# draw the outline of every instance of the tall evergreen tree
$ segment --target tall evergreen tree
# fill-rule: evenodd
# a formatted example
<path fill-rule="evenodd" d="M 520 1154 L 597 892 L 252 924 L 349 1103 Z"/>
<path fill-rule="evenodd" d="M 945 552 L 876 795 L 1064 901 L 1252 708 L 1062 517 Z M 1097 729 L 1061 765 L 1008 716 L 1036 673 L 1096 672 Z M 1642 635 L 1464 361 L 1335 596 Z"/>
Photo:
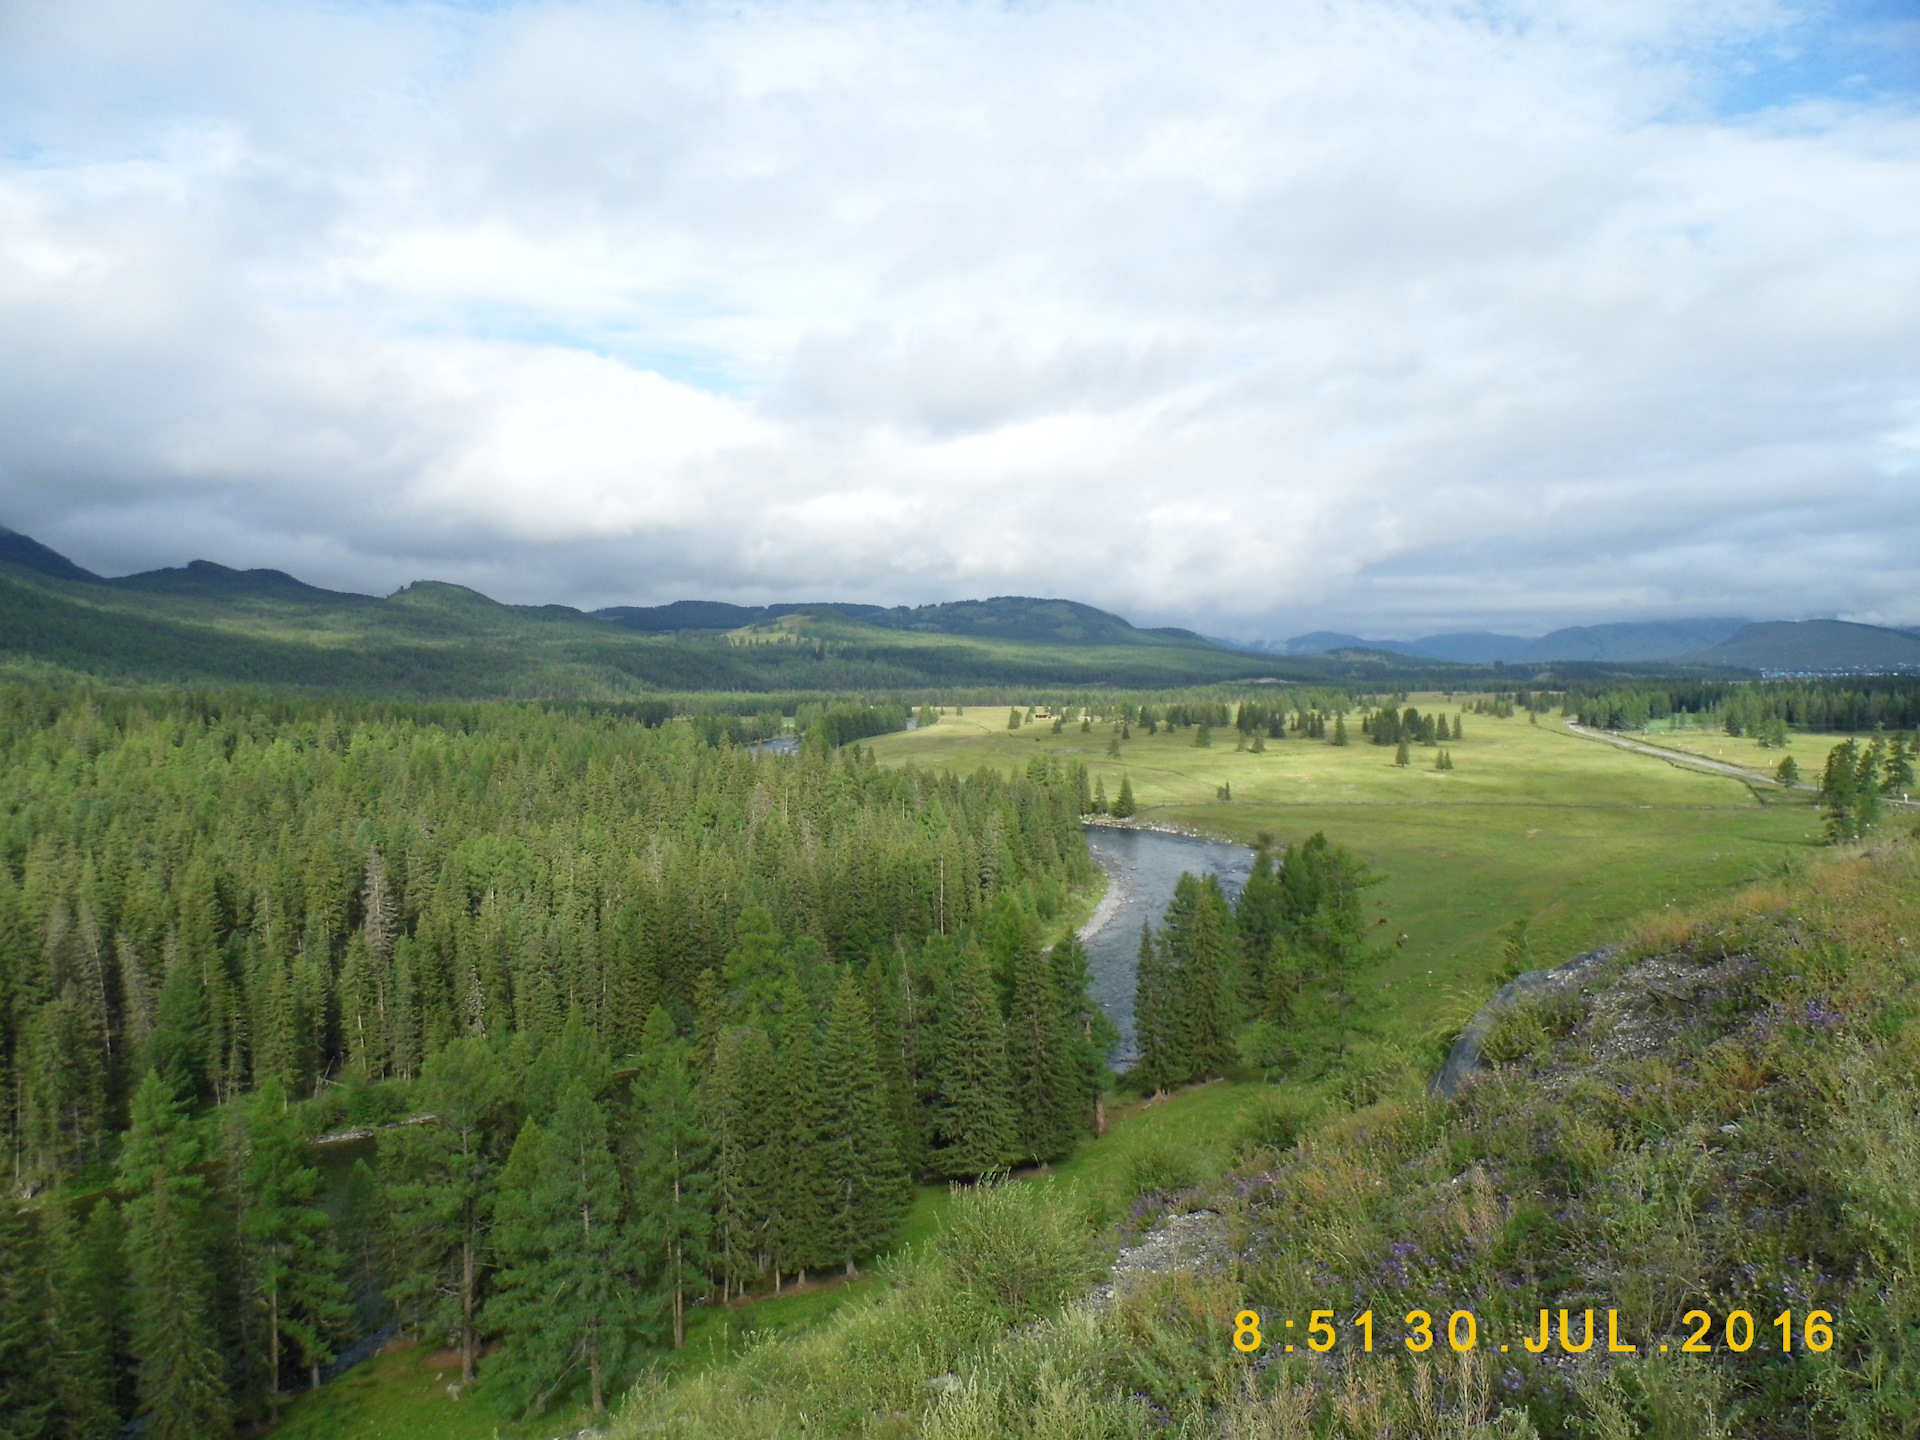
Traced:
<path fill-rule="evenodd" d="M 1245 998 L 1255 1003 L 1265 991 L 1267 962 L 1284 923 L 1283 897 L 1277 871 L 1269 846 L 1263 842 L 1257 847 L 1251 871 L 1234 906 L 1234 926 L 1239 938 L 1244 965 Z"/>
<path fill-rule="evenodd" d="M 832 1002 L 823 1047 L 820 1141 L 829 1191 L 824 1223 L 824 1258 L 854 1275 L 858 1257 L 886 1244 L 912 1201 L 911 1181 L 899 1158 L 895 1116 L 874 1051 L 874 1031 L 862 986 L 851 970 L 843 971 Z"/>
<path fill-rule="evenodd" d="M 826 1258 L 824 1237 L 834 1181 L 821 1146 L 821 1105 L 818 1047 L 809 999 L 797 971 L 789 971 L 780 1005 L 780 1038 L 776 1053 L 776 1121 L 769 1129 L 767 1185 L 772 1194 L 770 1248 L 776 1293 L 780 1289 L 783 1273 L 792 1273 L 804 1284 L 806 1270 L 820 1266 Z"/>
<path fill-rule="evenodd" d="M 341 1272 L 344 1259 L 331 1243 L 329 1216 L 317 1199 L 321 1180 L 317 1169 L 304 1163 L 304 1137 L 277 1081 L 271 1079 L 247 1102 L 240 1230 L 247 1258 L 247 1285 L 264 1319 L 269 1396 L 277 1397 L 281 1390 L 283 1343 L 287 1342 L 317 1388 L 320 1368 L 334 1358 L 334 1342 L 351 1332 L 351 1309 Z"/>
<path fill-rule="evenodd" d="M 1230 910 L 1216 877 L 1210 875 L 1201 883 L 1190 926 L 1179 949 L 1179 983 L 1185 999 L 1187 1059 L 1188 1078 L 1205 1079 L 1224 1075 L 1235 1060 L 1239 989 L 1237 947 Z"/>
<path fill-rule="evenodd" d="M 1017 1136 L 1010 1104 L 1003 1024 L 986 958 L 977 947 L 969 947 L 958 958 L 951 972 L 937 1069 L 936 1140 L 932 1161 L 945 1176 L 975 1178 L 1008 1162 L 1016 1152 Z"/>
<path fill-rule="evenodd" d="M 131 1128 L 121 1156 L 122 1186 L 140 1192 L 128 1204 L 128 1260 L 135 1298 L 132 1349 L 138 1368 L 139 1409 L 154 1440 L 202 1440 L 227 1433 L 233 1421 L 226 1367 L 213 1317 L 213 1296 L 203 1238 L 206 1232 L 204 1179 L 191 1171 L 201 1157 L 169 1083 L 151 1070 L 135 1095 Z"/>
<path fill-rule="evenodd" d="M 1112 804 L 1110 813 L 1116 818 L 1129 818 L 1137 812 L 1137 806 L 1129 775 L 1123 773 L 1120 789 L 1118 795 Z"/>
<path fill-rule="evenodd" d="M 684 1346 L 687 1295 L 704 1288 L 712 1224 L 711 1149 L 686 1065 L 685 1051 L 665 1010 L 655 1007 L 641 1041 L 640 1072 L 633 1083 L 635 1137 L 634 1194 L 634 1242 L 646 1259 L 646 1273 L 657 1292 L 664 1296 L 674 1350 Z"/>
<path fill-rule="evenodd" d="M 1179 1083 L 1185 1074 L 1185 1026 L 1181 1003 L 1165 947 L 1156 939 L 1149 924 L 1143 923 L 1141 941 L 1136 960 L 1134 1017 L 1137 1057 L 1130 1080 L 1147 1092 L 1157 1092 Z"/>
<path fill-rule="evenodd" d="M 1036 1161 L 1054 1160 L 1070 1151 L 1078 1134 L 1079 1085 L 1051 962 L 1029 938 L 1014 961 L 1013 992 L 1007 1026 L 1007 1048 L 1017 1150 L 1022 1157 Z"/>
<path fill-rule="evenodd" d="M 58 1419 L 50 1432 L 67 1440 L 112 1440 L 121 1425 L 114 1398 L 112 1296 L 105 1293 L 94 1268 L 94 1257 L 67 1206 L 55 1201 L 42 1210 L 48 1284 L 49 1374 Z"/>
<path fill-rule="evenodd" d="M 1104 1134 L 1104 1108 L 1101 1096 L 1112 1076 L 1108 1060 L 1120 1037 L 1117 1027 L 1090 994 L 1091 976 L 1089 956 L 1077 936 L 1069 933 L 1054 945 L 1051 955 L 1055 992 L 1061 1008 L 1062 1026 L 1068 1041 L 1072 1099 L 1070 1110 L 1075 1140 L 1085 1131 Z"/>
<path fill-rule="evenodd" d="M 59 1397 L 55 1392 L 47 1308 L 47 1280 L 44 1245 L 28 1206 L 0 1192 L 0 1401 L 0 1440 L 39 1440 L 50 1434 Z"/>
<path fill-rule="evenodd" d="M 623 1375 L 639 1311 L 635 1279 L 641 1265 L 625 1222 L 622 1189 L 609 1145 L 604 1113 L 585 1084 L 575 1084 L 563 1096 L 550 1128 L 541 1133 L 530 1120 L 508 1168 L 521 1164 L 520 1146 L 533 1136 L 531 1175 L 517 1175 L 510 1220 L 500 1237 L 503 1263 L 487 1315 L 502 1337 L 502 1350 L 494 1362 L 502 1390 L 524 1412 L 541 1413 L 553 1399 L 584 1382 L 593 1414 L 604 1414 L 607 1385 Z"/>
<path fill-rule="evenodd" d="M 728 1028 L 719 1038 L 713 1063 L 702 1083 L 705 1122 L 713 1147 L 713 1253 L 721 1272 L 724 1296 L 736 1288 L 742 1291 L 762 1269 L 768 1251 L 775 1193 L 769 1152 L 774 1115 L 774 1054 L 765 1030 L 751 1025 Z"/>
<path fill-rule="evenodd" d="M 435 1117 L 432 1124 L 399 1126 L 380 1135 L 380 1155 L 396 1248 L 403 1261 L 390 1292 L 404 1323 L 416 1332 L 450 1335 L 461 1357 L 462 1384 L 473 1384 L 480 1340 L 479 1318 L 487 1277 L 488 1241 L 506 1149 L 507 1083 L 500 1060 L 484 1038 L 472 1035 L 455 1040 L 427 1060 L 416 1095 L 423 1109 Z"/>

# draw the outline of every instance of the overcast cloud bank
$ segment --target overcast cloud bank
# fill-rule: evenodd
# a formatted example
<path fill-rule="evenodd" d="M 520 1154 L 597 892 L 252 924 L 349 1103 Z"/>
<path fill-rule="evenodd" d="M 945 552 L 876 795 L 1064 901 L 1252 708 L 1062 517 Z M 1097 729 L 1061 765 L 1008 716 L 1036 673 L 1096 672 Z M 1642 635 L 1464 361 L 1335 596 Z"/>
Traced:
<path fill-rule="evenodd" d="M 366 6 L 127 1 L 9 4 L 0 22 L 0 520 L 110 573 L 206 558 L 379 593 L 422 575 L 462 581 L 503 599 L 581 604 L 826 598 L 901 604 L 1008 592 L 1072 596 L 1131 617 L 1233 635 L 1505 629 L 1704 612 L 1920 623 L 1920 42 L 1902 7 L 1679 0 L 1488 4 L 924 4 Z"/>

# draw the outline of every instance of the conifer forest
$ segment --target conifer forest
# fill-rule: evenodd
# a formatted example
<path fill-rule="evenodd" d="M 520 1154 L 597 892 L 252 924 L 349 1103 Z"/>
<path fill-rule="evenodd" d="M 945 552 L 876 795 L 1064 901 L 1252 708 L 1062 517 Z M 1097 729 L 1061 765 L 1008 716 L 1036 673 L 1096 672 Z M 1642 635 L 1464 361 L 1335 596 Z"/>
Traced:
<path fill-rule="evenodd" d="M 98 1437 L 139 1416 L 155 1440 L 201 1438 L 272 1417 L 278 1397 L 311 1383 L 358 1338 L 389 1326 L 447 1344 L 468 1384 L 480 1366 L 510 1413 L 538 1413 L 563 1398 L 601 1408 L 651 1355 L 682 1341 L 690 1302 L 854 1270 L 893 1239 L 917 1179 L 968 1177 L 1067 1154 L 1091 1128 L 1113 1031 L 1086 998 L 1085 955 L 1071 939 L 1045 948 L 1042 928 L 1093 874 L 1079 827 L 1086 776 L 1056 760 L 966 777 L 878 768 L 864 751 L 817 734 L 794 755 L 760 756 L 711 727 L 510 705 L 411 707 L 20 688 L 0 694 L 0 1153 L 10 1182 L 0 1206 L 0 1436 Z M 378 1137 L 330 1198 L 317 1159 L 330 1133 Z"/>

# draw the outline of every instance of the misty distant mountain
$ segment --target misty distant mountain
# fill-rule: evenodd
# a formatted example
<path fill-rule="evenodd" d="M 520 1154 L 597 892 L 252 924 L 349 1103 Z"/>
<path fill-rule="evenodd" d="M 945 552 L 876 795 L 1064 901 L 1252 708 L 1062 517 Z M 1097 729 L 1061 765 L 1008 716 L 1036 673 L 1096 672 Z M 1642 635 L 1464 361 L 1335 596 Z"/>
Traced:
<path fill-rule="evenodd" d="M 1432 635 L 1411 641 L 1368 639 L 1338 632 L 1315 632 L 1290 639 L 1279 650 L 1288 655 L 1312 655 L 1347 649 L 1367 649 L 1463 664 L 1534 663 L 1568 660 L 1593 661 L 1652 661 L 1688 657 L 1728 639 L 1750 623 L 1743 619 L 1718 617 L 1567 627 L 1540 637 L 1520 637 L 1487 632 L 1463 632 Z"/>
<path fill-rule="evenodd" d="M 59 579 L 84 582 L 100 582 L 102 577 L 79 566 L 66 557 L 30 537 L 0 525 L 0 563 L 11 564 Z"/>
<path fill-rule="evenodd" d="M 1796 622 L 1765 622 L 1747 625 L 1726 640 L 1684 657 L 1690 663 L 1731 666 L 1768 672 L 1813 673 L 1920 671 L 1920 636 L 1910 631 L 1832 620 L 1809 620 Z"/>
<path fill-rule="evenodd" d="M 597 619 L 645 633 L 730 631 L 796 614 L 849 619 L 880 628 L 934 634 L 1079 645 L 1175 644 L 1212 647 L 1215 643 L 1191 631 L 1171 627 L 1139 628 L 1120 617 L 1071 600 L 1005 596 L 983 600 L 953 601 L 910 608 L 837 603 L 781 604 L 753 607 L 710 601 L 685 600 L 654 607 L 610 607 L 592 612 Z"/>

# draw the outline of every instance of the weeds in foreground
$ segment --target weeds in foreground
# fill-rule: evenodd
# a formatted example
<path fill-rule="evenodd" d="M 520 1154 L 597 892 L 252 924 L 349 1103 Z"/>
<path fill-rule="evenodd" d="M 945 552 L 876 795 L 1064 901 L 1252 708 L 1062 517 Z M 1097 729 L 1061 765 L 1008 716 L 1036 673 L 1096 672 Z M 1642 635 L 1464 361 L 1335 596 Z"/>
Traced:
<path fill-rule="evenodd" d="M 1175 1141 L 1141 1150 L 1130 1178 L 1136 1189 L 1224 1215 L 1235 1254 L 1212 1267 L 1125 1281 L 1109 1301 L 1085 1299 L 1105 1220 L 1049 1186 L 990 1186 L 959 1197 L 943 1240 L 897 1271 L 885 1295 L 794 1341 L 758 1347 L 735 1363 L 677 1386 L 645 1386 L 631 1398 L 617 1436 L 743 1437 L 806 1434 L 882 1437 L 1233 1440 L 1686 1440 L 1920 1436 L 1920 938 L 1920 849 L 1902 842 L 1765 884 L 1730 904 L 1640 926 L 1635 941 L 1669 968 L 1723 977 L 1681 1001 L 1649 995 L 1663 1025 L 1657 1049 L 1605 1043 L 1593 1010 L 1539 1017 L 1503 1066 L 1448 1107 L 1426 1100 L 1415 1069 L 1379 1056 L 1312 1099 L 1277 1086 L 1243 1123 L 1233 1167 L 1217 1180 Z M 1494 1339 L 1534 1333 L 1540 1310 L 1616 1314 L 1634 1353 L 1497 1351 Z M 1248 1307 L 1275 1319 L 1333 1310 L 1341 1341 L 1330 1354 L 1235 1351 L 1230 1317 Z M 1481 1343 L 1468 1353 L 1404 1351 L 1398 1316 L 1473 1311 Z M 1758 1343 L 1698 1356 L 1655 1347 L 1685 1336 L 1687 1311 L 1752 1314 Z M 1831 1350 L 1780 1352 L 1772 1316 L 1820 1309 L 1835 1317 Z M 1376 1348 L 1358 1351 L 1352 1319 L 1373 1310 Z"/>

